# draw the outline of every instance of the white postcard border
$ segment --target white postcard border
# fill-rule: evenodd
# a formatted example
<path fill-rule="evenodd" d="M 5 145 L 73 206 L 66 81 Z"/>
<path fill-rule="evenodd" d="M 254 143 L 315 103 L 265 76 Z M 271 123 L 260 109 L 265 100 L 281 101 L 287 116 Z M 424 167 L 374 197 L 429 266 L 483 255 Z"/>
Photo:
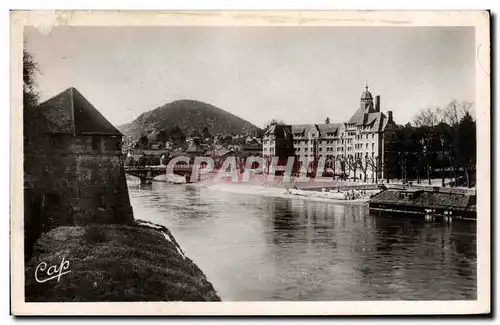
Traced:
<path fill-rule="evenodd" d="M 11 224 L 11 310 L 14 315 L 355 315 L 408 314 L 473 314 L 490 312 L 491 253 L 490 222 L 491 215 L 490 168 L 491 148 L 490 139 L 490 24 L 488 11 L 454 11 L 160 11 L 12 11 L 11 17 Z M 476 54 L 476 110 L 478 139 L 477 176 L 477 199 L 478 209 L 477 232 L 477 301 L 376 301 L 354 302 L 346 301 L 324 302 L 243 302 L 201 303 L 181 302 L 86 303 L 24 303 L 23 197 L 22 144 L 22 64 L 23 30 L 24 25 L 33 25 L 43 32 L 49 33 L 52 28 L 59 25 L 82 26 L 398 26 L 402 27 L 429 26 L 475 26 Z"/>

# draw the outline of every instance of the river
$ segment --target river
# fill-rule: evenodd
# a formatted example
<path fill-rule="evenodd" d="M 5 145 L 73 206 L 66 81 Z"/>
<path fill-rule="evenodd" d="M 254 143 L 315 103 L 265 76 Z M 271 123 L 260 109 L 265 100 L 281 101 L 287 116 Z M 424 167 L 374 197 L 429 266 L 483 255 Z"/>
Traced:
<path fill-rule="evenodd" d="M 164 225 L 169 228 L 186 254 L 204 271 L 223 301 L 269 301 L 290 300 L 313 301 L 398 300 L 435 300 L 476 299 L 476 226 L 474 222 L 456 221 L 450 224 L 390 216 L 377 216 L 370 214 L 366 205 L 350 205 L 308 201 L 301 199 L 280 197 L 279 192 L 248 185 L 229 184 L 212 188 L 191 188 L 159 182 L 145 187 L 129 181 L 129 191 L 135 217 Z"/>

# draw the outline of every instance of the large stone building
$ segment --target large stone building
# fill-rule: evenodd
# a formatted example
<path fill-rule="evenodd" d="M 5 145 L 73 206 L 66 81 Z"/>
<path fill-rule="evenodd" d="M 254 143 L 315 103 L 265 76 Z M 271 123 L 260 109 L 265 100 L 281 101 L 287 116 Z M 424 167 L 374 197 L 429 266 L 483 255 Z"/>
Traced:
<path fill-rule="evenodd" d="M 74 88 L 70 88 L 39 105 L 36 109 L 38 133 L 31 141 L 25 141 L 25 166 L 24 170 L 25 198 L 25 223 L 30 233 L 35 234 L 63 225 L 79 225 L 91 223 L 126 223 L 134 220 L 127 187 L 123 163 L 124 158 L 121 150 L 122 134 L 110 123 Z M 25 119 L 31 118 L 25 115 Z M 29 134 L 29 130 L 24 131 Z"/>
<path fill-rule="evenodd" d="M 376 181 L 383 178 L 386 155 L 384 144 L 388 141 L 389 135 L 396 125 L 393 119 L 392 111 L 388 111 L 386 116 L 380 109 L 380 95 L 374 99 L 367 86 L 361 95 L 359 107 L 347 122 L 337 123 L 290 125 L 292 135 L 293 153 L 297 158 L 308 159 L 316 166 L 322 157 L 325 161 L 326 169 L 328 174 L 333 175 L 337 178 L 363 179 Z M 265 133 L 263 139 L 263 155 L 271 156 L 280 150 L 280 143 L 273 134 L 271 126 Z"/>

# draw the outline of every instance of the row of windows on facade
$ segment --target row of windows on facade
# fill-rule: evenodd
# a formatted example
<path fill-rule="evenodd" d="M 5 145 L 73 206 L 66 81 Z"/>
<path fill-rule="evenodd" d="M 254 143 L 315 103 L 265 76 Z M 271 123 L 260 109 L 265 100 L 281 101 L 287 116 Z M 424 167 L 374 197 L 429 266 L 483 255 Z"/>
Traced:
<path fill-rule="evenodd" d="M 297 147 L 296 149 L 295 147 L 295 151 L 301 151 L 302 148 L 304 152 L 308 152 L 309 148 L 306 147 L 304 148 Z M 361 149 L 363 148 L 363 144 L 355 144 L 355 149 Z M 335 147 L 327 147 L 326 150 L 330 152 L 335 151 Z M 338 152 L 340 151 L 344 151 L 344 147 L 336 147 L 336 151 Z M 375 145 L 373 142 L 371 145 L 372 151 L 374 150 Z M 368 149 L 370 144 L 366 143 L 365 146 L 366 149 Z M 323 147 L 319 147 L 318 149 L 319 151 L 323 151 Z M 348 151 L 352 151 L 352 147 L 348 147 L 347 150 Z"/>
<path fill-rule="evenodd" d="M 375 134 L 376 133 L 366 133 L 363 138 L 363 134 L 356 134 L 356 132 L 350 132 L 349 131 L 348 136 L 354 137 L 355 136 L 357 140 L 362 140 L 364 137 L 367 141 L 370 137 L 370 134 L 371 134 L 371 139 L 375 139 Z M 300 141 L 306 141 L 304 142 L 310 141 L 314 141 L 314 139 L 305 138 L 299 135 L 294 136 L 297 138 L 302 138 L 300 139 L 295 139 L 294 142 L 300 143 Z M 342 139 L 335 139 L 331 140 L 319 140 L 323 142 L 328 141 L 333 144 L 333 141 L 337 141 Z M 263 143 L 267 143 L 272 141 L 272 139 L 265 139 L 264 138 Z M 311 133 L 310 138 L 314 138 L 316 134 L 312 134 Z M 333 133 L 327 133 L 327 136 L 333 136 Z"/>
<path fill-rule="evenodd" d="M 357 158 L 367 157 L 371 156 L 372 158 L 376 155 L 375 154 L 374 152 L 366 152 L 363 156 L 363 153 L 361 152 L 353 154 L 355 155 L 353 156 Z M 338 157 L 344 158 L 345 156 L 344 154 L 328 155 L 319 154 L 318 156 L 319 158 L 324 157 L 328 158 L 327 159 L 331 158 Z M 301 154 L 299 153 L 295 155 L 297 156 L 301 156 L 308 157 L 308 154 Z M 310 157 L 314 157 L 314 154 L 310 154 Z M 348 156 L 349 157 L 354 157 L 350 154 L 346 156 Z"/>
<path fill-rule="evenodd" d="M 341 144 L 347 143 L 348 144 L 353 143 L 353 140 L 355 139 L 345 139 L 340 140 L 320 140 L 319 139 L 318 144 L 336 144 L 340 141 Z M 314 140 L 308 140 L 304 139 L 306 140 L 293 140 L 294 144 L 296 144 L 300 145 L 301 142 L 313 144 L 314 142 Z M 362 138 L 360 138 L 357 140 L 362 140 Z M 371 138 L 374 139 L 374 138 L 375 137 Z"/>

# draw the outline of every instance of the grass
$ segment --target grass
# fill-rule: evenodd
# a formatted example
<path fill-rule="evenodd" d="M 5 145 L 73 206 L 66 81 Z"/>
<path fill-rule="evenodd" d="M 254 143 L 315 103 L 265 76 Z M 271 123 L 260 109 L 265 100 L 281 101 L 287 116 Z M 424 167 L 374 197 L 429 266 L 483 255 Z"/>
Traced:
<path fill-rule="evenodd" d="M 89 225 L 83 226 L 60 227 L 42 235 L 35 245 L 33 256 L 26 266 L 26 277 L 25 294 L 27 302 L 63 302 L 122 301 L 221 301 L 212 285 L 200 269 L 188 258 L 183 258 L 177 250 L 175 240 L 167 228 L 159 230 L 144 226 L 104 225 Z M 70 273 L 62 275 L 59 281 L 55 279 L 39 284 L 35 279 L 35 271 L 38 264 L 44 261 L 48 266 L 55 265 L 59 266 L 63 257 L 69 262 Z M 160 231 L 164 231 L 172 238 L 173 243 L 166 240 Z M 39 279 L 47 276 L 38 272 Z"/>

